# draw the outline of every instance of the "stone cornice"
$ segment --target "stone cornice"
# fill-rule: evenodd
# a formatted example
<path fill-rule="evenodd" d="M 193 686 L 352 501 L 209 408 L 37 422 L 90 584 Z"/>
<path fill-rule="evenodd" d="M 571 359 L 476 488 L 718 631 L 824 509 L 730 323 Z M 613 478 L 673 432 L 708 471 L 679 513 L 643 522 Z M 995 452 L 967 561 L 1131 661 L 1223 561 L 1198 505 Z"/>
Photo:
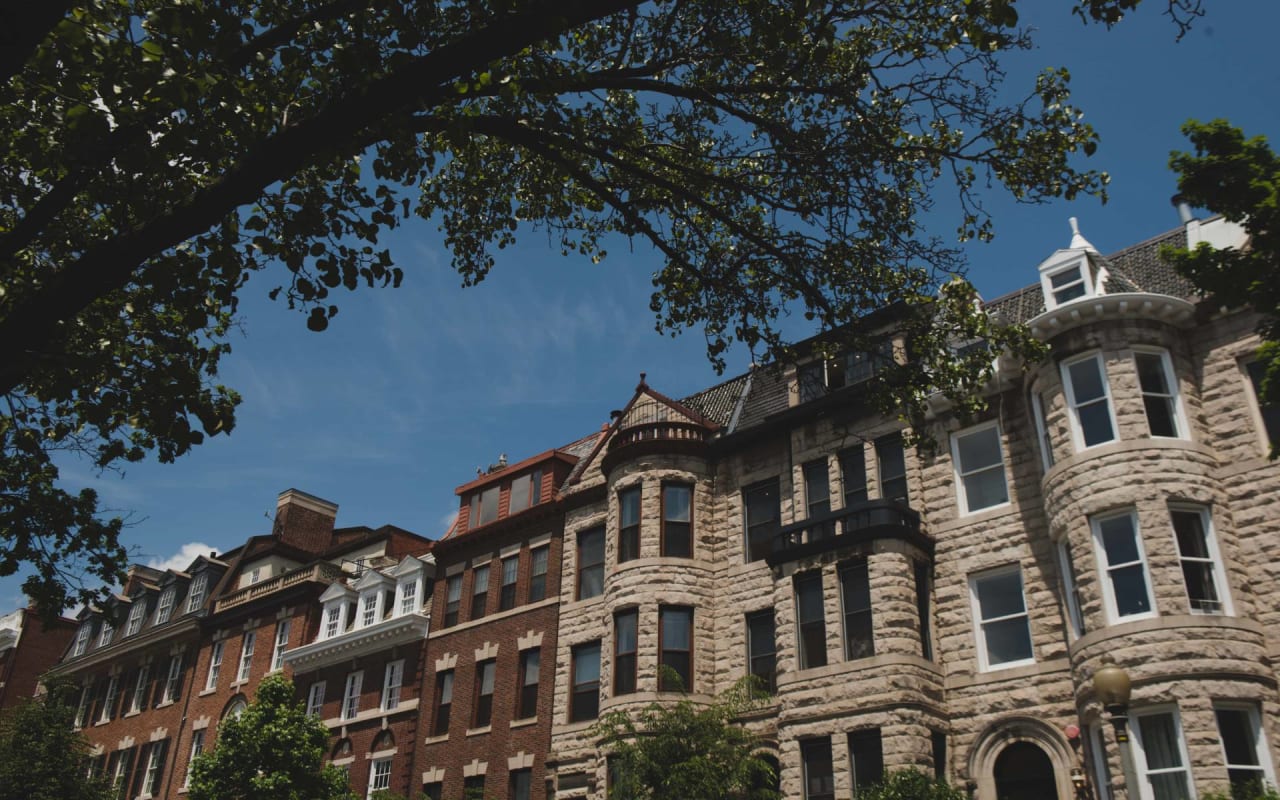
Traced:
<path fill-rule="evenodd" d="M 103 647 L 94 649 L 80 656 L 67 659 L 48 670 L 50 675 L 71 674 L 118 660 L 130 652 L 149 648 L 179 637 L 198 634 L 202 613 L 195 612 L 158 627 L 146 629 L 139 633 L 113 642 Z"/>
<path fill-rule="evenodd" d="M 1115 293 L 1081 298 L 1041 313 L 1026 323 L 1032 335 L 1041 340 L 1047 340 L 1077 327 L 1102 321 L 1126 319 L 1152 320 L 1181 327 L 1194 322 L 1195 306 L 1189 301 L 1171 296 L 1151 293 Z"/>
<path fill-rule="evenodd" d="M 395 617 L 364 628 L 360 628 L 288 651 L 283 656 L 284 663 L 297 672 L 314 670 L 347 660 L 365 653 L 381 651 L 396 646 L 426 639 L 429 629 L 429 617 L 419 612 Z"/>

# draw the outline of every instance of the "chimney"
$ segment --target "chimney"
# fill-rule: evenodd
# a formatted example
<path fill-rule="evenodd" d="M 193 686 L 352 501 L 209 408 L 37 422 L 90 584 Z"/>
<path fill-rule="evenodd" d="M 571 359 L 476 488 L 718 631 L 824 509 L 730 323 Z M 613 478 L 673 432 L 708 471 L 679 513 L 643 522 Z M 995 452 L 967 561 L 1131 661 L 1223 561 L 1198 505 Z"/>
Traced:
<path fill-rule="evenodd" d="M 1178 212 L 1180 223 L 1185 226 L 1195 219 L 1192 209 L 1190 205 L 1180 193 L 1171 197 L 1171 204 L 1174 205 Z"/>
<path fill-rule="evenodd" d="M 279 494 L 273 529 L 273 535 L 281 541 L 313 554 L 318 554 L 328 549 L 332 542 L 332 536 L 338 505 L 292 488 Z"/>

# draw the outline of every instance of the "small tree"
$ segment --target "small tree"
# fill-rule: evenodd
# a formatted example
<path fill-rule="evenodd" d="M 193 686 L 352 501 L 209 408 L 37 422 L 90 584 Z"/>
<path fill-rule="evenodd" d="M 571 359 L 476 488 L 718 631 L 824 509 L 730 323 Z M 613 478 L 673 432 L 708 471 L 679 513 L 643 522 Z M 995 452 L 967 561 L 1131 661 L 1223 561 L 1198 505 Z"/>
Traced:
<path fill-rule="evenodd" d="M 781 797 L 773 788 L 777 775 L 765 756 L 757 751 L 758 739 L 740 723 L 742 716 L 758 706 L 766 694 L 745 679 L 706 707 L 684 698 L 674 704 L 654 702 L 634 716 L 622 710 L 604 715 L 592 731 L 608 743 L 610 754 L 610 798 L 681 798 L 685 800 L 716 800 L 727 799 L 774 800 Z"/>
<path fill-rule="evenodd" d="M 857 800 L 969 800 L 965 793 L 941 780 L 935 779 L 915 769 L 904 769 L 888 773 L 883 780 L 860 790 L 856 794 Z"/>
<path fill-rule="evenodd" d="M 323 762 L 329 733 L 320 721 L 307 715 L 289 679 L 276 675 L 267 678 L 259 685 L 256 696 L 239 717 L 231 716 L 220 722 L 216 747 L 196 758 L 193 764 L 189 792 L 189 800 L 255 800 L 260 797 L 275 800 L 347 800 L 352 797 L 345 772 Z"/>
<path fill-rule="evenodd" d="M 0 800 L 106 800 L 109 796 L 109 784 L 103 777 L 89 775 L 88 762 L 90 751 L 88 743 L 74 728 L 77 688 L 69 682 L 54 682 L 42 697 L 25 701 L 0 716 Z"/>

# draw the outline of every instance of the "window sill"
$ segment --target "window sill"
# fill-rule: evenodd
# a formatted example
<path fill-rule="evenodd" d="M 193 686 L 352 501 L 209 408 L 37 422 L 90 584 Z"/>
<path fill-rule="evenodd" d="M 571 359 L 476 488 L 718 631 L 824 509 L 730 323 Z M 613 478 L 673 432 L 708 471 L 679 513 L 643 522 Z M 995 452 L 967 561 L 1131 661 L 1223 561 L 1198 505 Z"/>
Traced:
<path fill-rule="evenodd" d="M 130 718 L 138 715 L 142 713 L 142 709 L 135 709 L 128 712 L 124 714 L 122 718 Z"/>
<path fill-rule="evenodd" d="M 240 679 L 230 684 L 229 688 L 233 690 L 237 690 L 241 687 L 247 685 L 249 682 L 249 678 Z"/>
<path fill-rule="evenodd" d="M 1035 658 L 1000 663 L 996 665 L 983 665 L 979 671 L 983 674 L 994 673 L 1016 668 L 1030 666 L 1037 663 Z"/>
<path fill-rule="evenodd" d="M 468 737 L 491 733 L 492 728 L 491 724 L 477 728 L 470 728 L 466 730 L 465 735 Z"/>
<path fill-rule="evenodd" d="M 197 694 L 198 697 L 204 697 L 216 693 L 217 688 L 216 686 L 211 688 L 207 688 Z"/>
<path fill-rule="evenodd" d="M 538 720 L 537 716 L 510 721 L 510 728 L 514 729 L 515 728 L 525 727 L 536 724 Z"/>
<path fill-rule="evenodd" d="M 428 745 L 447 742 L 449 738 L 448 732 L 440 735 L 426 737 L 423 743 Z"/>
<path fill-rule="evenodd" d="M 173 699 L 168 699 L 156 704 L 154 708 L 157 709 L 164 708 L 173 705 L 176 701 Z"/>

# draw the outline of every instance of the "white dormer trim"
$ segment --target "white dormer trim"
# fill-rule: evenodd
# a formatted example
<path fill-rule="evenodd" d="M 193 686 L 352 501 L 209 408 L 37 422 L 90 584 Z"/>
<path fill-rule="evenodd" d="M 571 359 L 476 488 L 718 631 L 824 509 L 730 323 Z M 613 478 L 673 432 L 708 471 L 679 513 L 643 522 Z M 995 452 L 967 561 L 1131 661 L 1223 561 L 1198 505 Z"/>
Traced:
<path fill-rule="evenodd" d="M 355 599 L 357 595 L 354 591 L 340 583 L 333 583 L 320 597 L 322 608 L 320 624 L 317 634 L 316 641 L 321 641 L 341 635 L 347 628 L 348 624 L 347 615 L 350 602 Z"/>
<path fill-rule="evenodd" d="M 1052 310 L 1072 302 L 1102 294 L 1106 277 L 1105 270 L 1100 270 L 1098 275 L 1094 275 L 1090 255 L 1099 255 L 1098 251 L 1080 232 L 1077 219 L 1073 216 L 1069 220 L 1072 231 L 1072 237 L 1068 247 L 1056 251 L 1038 267 L 1046 310 Z"/>

